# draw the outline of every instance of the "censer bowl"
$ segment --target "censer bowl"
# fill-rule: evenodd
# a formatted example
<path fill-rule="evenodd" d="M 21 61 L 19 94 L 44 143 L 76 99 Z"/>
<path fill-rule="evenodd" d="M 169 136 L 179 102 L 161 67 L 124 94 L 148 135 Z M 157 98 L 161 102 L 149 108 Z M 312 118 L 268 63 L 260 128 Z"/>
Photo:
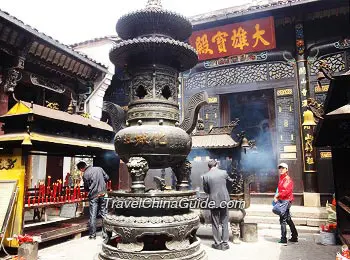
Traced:
<path fill-rule="evenodd" d="M 147 160 L 149 168 L 154 169 L 171 167 L 185 160 L 190 151 L 192 144 L 191 137 L 182 129 L 178 127 L 163 125 L 142 125 L 138 126 L 130 126 L 118 132 L 115 138 L 115 150 L 124 162 L 128 161 L 130 157 L 142 157 Z"/>

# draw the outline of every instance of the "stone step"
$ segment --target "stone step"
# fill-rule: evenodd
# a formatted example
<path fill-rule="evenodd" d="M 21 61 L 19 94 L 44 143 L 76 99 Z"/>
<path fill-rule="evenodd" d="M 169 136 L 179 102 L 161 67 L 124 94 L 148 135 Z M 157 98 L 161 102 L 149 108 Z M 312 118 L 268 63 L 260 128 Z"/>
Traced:
<path fill-rule="evenodd" d="M 291 213 L 294 218 L 303 218 L 320 219 L 322 220 L 327 219 L 328 215 L 327 211 L 325 207 L 312 207 L 296 206 L 292 206 L 291 209 Z M 267 217 L 271 217 L 276 216 L 272 211 L 272 205 L 255 204 L 251 204 L 249 208 L 247 209 L 246 210 L 247 216 Z"/>
<path fill-rule="evenodd" d="M 244 222 L 249 223 L 268 224 L 279 224 L 279 217 L 275 215 L 276 216 L 247 216 L 244 218 Z M 322 219 L 304 218 L 292 217 L 294 224 L 298 226 L 303 226 L 318 227 L 321 225 L 326 223 L 327 219 Z"/>
<path fill-rule="evenodd" d="M 318 234 L 319 234 L 320 230 L 320 228 L 319 227 L 307 226 L 297 226 L 298 233 Z M 265 230 L 269 229 L 276 230 L 280 230 L 281 228 L 280 224 L 269 224 L 259 223 L 258 225 L 258 229 L 261 230 Z"/>
<path fill-rule="evenodd" d="M 200 225 L 199 230 L 198 228 L 197 235 L 200 237 L 212 237 L 212 229 L 210 224 L 206 224 L 204 225 Z M 297 226 L 297 228 L 299 235 L 302 234 L 319 234 L 319 228 L 317 227 L 301 226 Z M 277 231 L 278 233 L 280 230 L 280 225 L 278 224 L 271 224 L 259 223 L 258 226 L 258 230 L 268 230 L 268 229 Z M 231 230 L 229 228 L 230 238 L 232 237 Z"/>

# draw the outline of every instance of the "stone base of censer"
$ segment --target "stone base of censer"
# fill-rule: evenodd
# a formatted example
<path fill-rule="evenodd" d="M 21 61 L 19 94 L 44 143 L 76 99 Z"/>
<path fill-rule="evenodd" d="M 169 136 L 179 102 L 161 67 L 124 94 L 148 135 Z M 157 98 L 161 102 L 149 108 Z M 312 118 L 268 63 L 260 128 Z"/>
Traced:
<path fill-rule="evenodd" d="M 143 251 L 142 254 L 135 252 L 127 252 L 116 249 L 107 245 L 103 245 L 102 248 L 103 252 L 99 254 L 97 259 L 136 259 L 134 260 L 143 259 L 161 260 L 166 259 L 182 259 L 180 260 L 191 259 L 195 260 L 202 259 L 208 259 L 204 250 L 200 248 L 200 241 L 198 240 L 185 249 L 175 250 L 170 251 L 168 250 L 164 250 L 153 252 L 155 251 Z"/>
<path fill-rule="evenodd" d="M 109 214 L 104 220 L 104 227 L 108 237 L 104 242 L 102 246 L 102 252 L 98 255 L 98 259 L 188 259 L 207 259 L 205 251 L 201 248 L 199 238 L 195 237 L 200 224 L 199 214 L 190 210 L 189 205 L 190 201 L 195 201 L 197 194 L 193 191 L 151 191 L 153 192 L 139 193 L 113 192 L 109 194 L 110 198 L 108 202 L 109 206 L 113 208 L 113 214 Z"/>

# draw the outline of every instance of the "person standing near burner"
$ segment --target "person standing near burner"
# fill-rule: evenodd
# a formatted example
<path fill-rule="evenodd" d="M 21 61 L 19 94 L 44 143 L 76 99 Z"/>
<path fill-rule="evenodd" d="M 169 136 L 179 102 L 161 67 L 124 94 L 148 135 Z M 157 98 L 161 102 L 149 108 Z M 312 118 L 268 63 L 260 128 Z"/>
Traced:
<path fill-rule="evenodd" d="M 227 204 L 230 200 L 229 194 L 227 188 L 227 181 L 233 181 L 228 175 L 226 171 L 217 168 L 217 162 L 214 160 L 209 160 L 208 165 L 209 171 L 202 176 L 203 185 L 203 189 L 205 193 L 209 194 L 209 203 L 214 202 L 216 207 L 211 208 L 212 229 L 214 241 L 212 247 L 216 249 L 225 250 L 229 249 L 228 241 L 229 239 L 229 231 L 228 227 L 229 215 Z M 220 238 L 219 224 L 222 226 L 222 233 Z"/>
<path fill-rule="evenodd" d="M 109 179 L 109 177 L 101 167 L 97 167 L 89 166 L 83 161 L 82 161 L 77 164 L 77 168 L 83 173 L 84 189 L 88 192 L 89 206 L 89 239 L 96 239 L 96 221 L 98 213 L 100 213 L 101 217 L 104 217 L 107 213 L 106 201 L 105 201 L 104 197 L 107 191 L 106 183 Z M 103 229 L 102 232 L 103 238 L 105 238 L 105 233 Z"/>

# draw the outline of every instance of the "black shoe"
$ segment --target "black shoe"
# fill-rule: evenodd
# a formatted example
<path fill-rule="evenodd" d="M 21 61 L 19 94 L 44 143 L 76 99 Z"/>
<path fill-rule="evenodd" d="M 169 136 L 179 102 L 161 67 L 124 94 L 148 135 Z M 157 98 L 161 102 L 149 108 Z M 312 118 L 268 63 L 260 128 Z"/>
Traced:
<path fill-rule="evenodd" d="M 95 235 L 90 235 L 89 238 L 90 240 L 94 239 L 95 240 L 96 239 L 96 235 L 94 236 Z"/>
<path fill-rule="evenodd" d="M 230 248 L 228 244 L 226 243 L 224 243 L 220 245 L 220 249 L 224 251 L 229 249 Z"/>
<path fill-rule="evenodd" d="M 212 248 L 217 249 L 221 249 L 220 246 L 222 245 L 218 244 L 212 244 Z"/>
<path fill-rule="evenodd" d="M 277 242 L 280 244 L 285 246 L 286 244 L 287 246 L 287 240 L 285 239 L 281 239 Z"/>
<path fill-rule="evenodd" d="M 295 243 L 298 242 L 298 238 L 297 237 L 293 237 L 291 238 L 287 241 Z"/>

